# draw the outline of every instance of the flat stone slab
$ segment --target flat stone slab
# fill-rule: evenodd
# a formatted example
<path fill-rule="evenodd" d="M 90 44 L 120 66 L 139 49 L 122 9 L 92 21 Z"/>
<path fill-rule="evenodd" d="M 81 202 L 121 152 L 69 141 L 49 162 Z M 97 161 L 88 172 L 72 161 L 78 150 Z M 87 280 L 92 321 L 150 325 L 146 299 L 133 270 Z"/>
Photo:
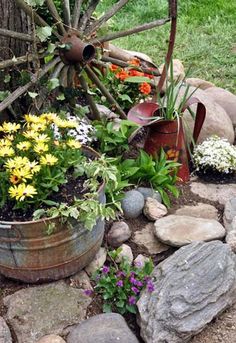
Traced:
<path fill-rule="evenodd" d="M 176 247 L 180 247 L 191 243 L 197 241 L 209 241 L 218 239 L 222 239 L 225 235 L 225 230 L 223 226 L 217 221 L 203 218 L 196 218 L 188 216 L 169 215 L 160 219 L 155 222 L 154 227 L 154 233 L 159 240 L 164 243 Z"/>
<path fill-rule="evenodd" d="M 190 183 L 191 191 L 195 194 L 199 195 L 201 197 L 212 201 L 216 201 L 224 205 L 227 201 L 236 196 L 236 184 L 211 184 L 209 183 L 207 184 L 199 182 L 194 182 Z"/>
<path fill-rule="evenodd" d="M 45 335 L 53 334 L 62 335 L 65 328 L 71 325 L 79 323 L 85 319 L 87 308 L 91 302 L 91 298 L 85 295 L 83 290 L 71 287 L 60 281 L 41 286 L 31 287 L 20 290 L 4 298 L 4 304 L 7 308 L 6 319 L 14 331 L 18 343 L 34 343 Z"/>
<path fill-rule="evenodd" d="M 150 294 L 147 289 L 143 291 L 140 299 L 137 304 L 139 312 L 139 324 L 141 327 L 141 335 L 146 343 L 182 343 L 189 342 L 190 338 L 203 330 L 203 328 L 222 312 L 233 304 L 236 300 L 236 257 L 228 245 L 219 241 L 209 242 L 210 243 L 196 242 L 188 245 L 179 249 L 172 255 L 157 266 L 152 273 L 154 286 L 154 291 Z"/>
<path fill-rule="evenodd" d="M 74 328 L 68 336 L 67 339 L 67 343 L 123 343 L 139 343 L 137 339 L 128 326 L 122 316 L 116 313 L 106 313 L 104 314 L 100 314 L 90 318 Z"/>
<path fill-rule="evenodd" d="M 141 247 L 145 247 L 148 253 L 151 254 L 156 254 L 161 253 L 168 250 L 170 247 L 160 242 L 154 234 L 154 223 L 148 223 L 142 230 L 138 231 L 137 230 L 134 234 L 133 242 L 137 244 L 137 245 Z"/>
<path fill-rule="evenodd" d="M 193 206 L 183 206 L 183 207 L 176 210 L 174 214 L 179 215 L 185 215 L 199 218 L 212 219 L 218 220 L 218 210 L 213 206 L 208 204 L 202 203 L 198 203 L 197 205 Z"/>
<path fill-rule="evenodd" d="M 12 341 L 11 334 L 9 328 L 6 323 L 3 317 L 0 317 L 0 343 L 12 343 Z"/>

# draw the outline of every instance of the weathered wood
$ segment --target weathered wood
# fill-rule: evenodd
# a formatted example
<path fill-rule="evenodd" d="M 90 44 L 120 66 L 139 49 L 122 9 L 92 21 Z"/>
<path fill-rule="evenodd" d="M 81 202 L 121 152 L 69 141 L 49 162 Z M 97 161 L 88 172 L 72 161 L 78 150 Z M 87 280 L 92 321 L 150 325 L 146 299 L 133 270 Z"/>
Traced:
<path fill-rule="evenodd" d="M 84 0 L 75 0 L 75 3 L 73 11 L 72 20 L 72 27 L 77 29 L 80 16 L 82 1 Z"/>
<path fill-rule="evenodd" d="M 58 63 L 58 65 L 56 65 L 53 72 L 50 77 L 50 79 L 54 78 L 58 78 L 59 75 L 63 67 L 64 67 L 64 63 L 63 62 L 59 62 L 61 63 Z"/>
<path fill-rule="evenodd" d="M 60 85 L 63 87 L 67 87 L 68 85 L 68 75 L 69 65 L 64 65 L 64 66 L 61 71 L 59 79 L 60 79 Z"/>
<path fill-rule="evenodd" d="M 165 24 L 170 21 L 170 18 L 165 18 L 167 19 L 162 19 L 156 20 L 147 24 L 145 24 L 137 26 L 134 28 L 109 34 L 101 37 L 96 38 L 91 41 L 91 43 L 97 43 L 97 42 L 101 43 L 123 37 L 127 36 L 147 30 L 151 29 L 155 27 L 161 26 Z"/>
<path fill-rule="evenodd" d="M 52 68 L 60 61 L 60 57 L 58 57 L 56 58 L 45 65 L 39 72 L 32 75 L 31 78 L 30 83 L 29 81 L 26 85 L 19 87 L 5 99 L 0 103 L 0 112 L 1 112 L 10 105 L 17 99 L 27 91 L 32 85 L 36 83 Z"/>
<path fill-rule="evenodd" d="M 24 63 L 33 61 L 35 59 L 40 59 L 46 56 L 46 54 L 41 54 L 37 55 L 33 54 L 29 54 L 27 55 L 18 57 L 13 60 L 14 59 L 10 59 L 3 61 L 0 62 L 0 70 L 3 69 L 13 66 L 19 65 Z"/>
<path fill-rule="evenodd" d="M 104 55 L 101 59 L 101 61 L 106 62 L 108 62 L 119 66 L 124 68 L 129 67 L 130 67 L 130 64 L 126 62 L 113 58 L 105 56 Z M 159 76 L 161 75 L 158 69 L 156 70 L 150 70 L 149 68 L 145 68 L 140 66 L 132 66 L 132 69 L 143 72 L 147 74 L 153 75 L 155 76 Z"/>
<path fill-rule="evenodd" d="M 120 10 L 129 0 L 120 0 L 115 4 L 101 17 L 90 27 L 86 30 L 85 31 L 85 35 L 89 35 L 98 29 L 102 24 L 106 22 Z"/>
<path fill-rule="evenodd" d="M 93 98 L 89 93 L 89 91 L 88 86 L 84 77 L 82 74 L 79 74 L 78 77 L 81 85 L 85 92 L 85 96 L 88 103 L 91 111 L 93 121 L 94 120 L 100 120 L 100 114 L 95 103 Z"/>
<path fill-rule="evenodd" d="M 89 4 L 87 9 L 83 15 L 80 21 L 79 20 L 79 25 L 78 27 L 79 31 L 83 32 L 84 31 L 89 20 L 92 14 L 95 10 L 100 0 L 91 0 Z"/>
<path fill-rule="evenodd" d="M 66 31 L 63 25 L 62 20 L 58 12 L 53 0 L 46 0 L 47 6 L 54 20 L 56 25 L 58 28 L 61 34 L 65 34 L 66 32 Z"/>
<path fill-rule="evenodd" d="M 14 31 L 1 28 L 0 29 L 0 36 L 9 37 L 9 38 L 13 38 L 29 42 L 31 42 L 35 39 L 29 34 L 27 34 Z"/>
<path fill-rule="evenodd" d="M 63 14 L 64 22 L 69 28 L 71 25 L 71 21 L 70 6 L 70 1 L 68 0 L 63 0 Z"/>
<path fill-rule="evenodd" d="M 99 79 L 93 71 L 87 64 L 85 67 L 85 70 L 90 79 L 93 81 L 107 99 L 110 104 L 116 108 L 116 112 L 119 114 L 122 119 L 127 119 L 125 112 L 122 110 L 118 103 L 113 97 L 107 89 Z"/>

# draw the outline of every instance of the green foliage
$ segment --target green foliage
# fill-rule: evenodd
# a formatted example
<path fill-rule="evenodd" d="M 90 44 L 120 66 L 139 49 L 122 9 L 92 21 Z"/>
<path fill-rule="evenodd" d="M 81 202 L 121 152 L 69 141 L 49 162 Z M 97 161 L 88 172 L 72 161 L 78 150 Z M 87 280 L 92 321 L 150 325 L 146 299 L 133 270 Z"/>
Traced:
<path fill-rule="evenodd" d="M 51 36 L 52 32 L 52 28 L 49 26 L 44 26 L 42 27 L 37 27 L 36 30 L 36 35 L 42 43 L 43 42 L 44 42 Z"/>
<path fill-rule="evenodd" d="M 105 123 L 101 122 L 97 122 L 94 124 L 96 131 L 96 136 L 98 139 L 100 144 L 99 149 L 102 153 L 109 153 L 109 155 L 119 155 L 128 149 L 128 139 L 130 136 L 138 126 L 134 123 L 130 121 L 126 120 L 122 120 L 119 124 L 119 128 L 114 128 L 114 122 L 109 122 Z"/>
<path fill-rule="evenodd" d="M 150 275 L 153 270 L 153 264 L 150 258 L 143 266 L 139 265 L 130 265 L 124 257 L 119 265 L 115 261 L 121 250 L 118 247 L 118 249 L 109 253 L 111 260 L 110 266 L 105 266 L 92 277 L 96 283 L 95 292 L 101 294 L 104 301 L 103 308 L 103 312 L 108 312 L 115 311 L 123 314 L 128 312 L 136 314 L 137 310 L 136 303 L 140 296 L 140 292 L 146 287 L 149 292 L 153 292 L 154 288 Z"/>
<path fill-rule="evenodd" d="M 175 184 L 177 180 L 177 171 L 180 164 L 171 160 L 166 160 L 166 155 L 162 149 L 158 158 L 154 158 L 145 152 L 141 150 L 139 157 L 136 159 L 128 159 L 123 161 L 118 165 L 118 169 L 119 169 L 123 178 L 128 179 L 132 183 L 149 182 L 151 186 L 161 194 L 163 201 L 167 207 L 170 207 L 170 200 L 167 191 L 171 192 L 175 197 L 179 197 L 179 192 Z"/>

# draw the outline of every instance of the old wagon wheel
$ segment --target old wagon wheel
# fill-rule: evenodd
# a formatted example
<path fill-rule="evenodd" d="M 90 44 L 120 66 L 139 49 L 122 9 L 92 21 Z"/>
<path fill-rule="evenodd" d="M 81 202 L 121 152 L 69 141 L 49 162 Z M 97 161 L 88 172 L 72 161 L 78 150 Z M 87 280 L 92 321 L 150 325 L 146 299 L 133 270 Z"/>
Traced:
<path fill-rule="evenodd" d="M 122 37 L 148 30 L 171 21 L 171 26 L 168 49 L 166 57 L 166 65 L 168 67 L 173 50 L 176 30 L 177 0 L 168 0 L 169 8 L 169 12 L 167 18 L 158 20 L 131 28 L 124 31 L 120 31 L 105 35 L 99 36 L 98 32 L 100 27 L 120 10 L 129 0 L 119 0 L 112 6 L 99 18 L 95 20 L 93 14 L 100 0 L 73 0 L 74 8 L 71 14 L 71 0 L 62 0 L 63 7 L 62 16 L 60 16 L 53 0 L 43 0 L 55 23 L 53 27 L 52 34 L 56 48 L 54 52 L 54 57 L 48 63 L 44 63 L 44 58 L 46 53 L 46 49 L 36 53 L 35 48 L 33 53 L 9 60 L 0 61 L 0 70 L 11 67 L 19 66 L 26 62 L 34 62 L 35 60 L 40 63 L 40 67 L 36 72 L 31 75 L 29 82 L 24 85 L 17 88 L 0 103 L 0 112 L 10 106 L 14 101 L 27 92 L 46 74 L 50 74 L 49 78 L 59 78 L 62 84 L 67 85 L 70 80 L 70 76 L 76 71 L 80 84 L 84 90 L 93 118 L 99 119 L 99 113 L 93 98 L 89 91 L 89 87 L 86 81 L 87 77 L 95 84 L 120 116 L 122 118 L 126 118 L 125 113 L 119 105 L 99 79 L 93 69 L 94 65 L 102 65 L 105 63 L 114 63 L 123 67 L 128 65 L 123 61 L 103 55 L 99 58 L 96 53 L 97 48 L 106 42 Z M 45 28 L 50 27 L 47 23 L 38 13 L 38 8 L 29 6 L 25 0 L 15 0 L 18 5 L 32 20 L 38 27 Z M 35 32 L 31 35 L 12 31 L 0 28 L 0 35 L 29 42 L 35 47 L 37 44 Z M 165 78 L 166 68 L 164 68 L 158 86 L 158 90 L 161 90 Z M 148 69 L 142 68 L 142 72 L 151 73 Z M 155 75 L 160 75 L 158 71 L 151 72 Z M 82 72 L 87 73 L 86 78 Z M 82 6 L 86 3 L 86 7 Z"/>

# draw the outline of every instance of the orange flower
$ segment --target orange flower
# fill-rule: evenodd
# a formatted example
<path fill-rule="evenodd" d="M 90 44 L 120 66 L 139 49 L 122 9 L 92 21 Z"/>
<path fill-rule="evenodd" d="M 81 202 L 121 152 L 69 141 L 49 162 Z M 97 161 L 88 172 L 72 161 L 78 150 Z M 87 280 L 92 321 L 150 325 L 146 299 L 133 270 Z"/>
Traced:
<path fill-rule="evenodd" d="M 115 75 L 115 77 L 121 80 L 122 81 L 123 81 L 130 76 L 129 75 L 123 68 L 122 70 Z"/>
<path fill-rule="evenodd" d="M 140 66 L 140 60 L 137 58 L 135 58 L 127 62 L 129 63 L 129 64 L 137 66 Z"/>
<path fill-rule="evenodd" d="M 118 68 L 119 70 L 119 66 L 115 65 L 116 64 L 111 64 L 109 67 L 110 71 L 114 72 L 117 71 Z"/>
<path fill-rule="evenodd" d="M 172 148 L 173 149 L 169 149 L 166 153 L 167 157 L 167 159 L 170 159 L 174 161 L 175 162 L 177 162 L 179 158 L 180 153 L 179 151 Z"/>
<path fill-rule="evenodd" d="M 149 84 L 145 82 L 143 83 L 141 83 L 139 87 L 140 92 L 146 95 L 150 94 L 151 90 L 151 88 L 150 84 Z"/>
<path fill-rule="evenodd" d="M 129 76 L 144 76 L 144 73 L 133 69 L 129 70 Z"/>

